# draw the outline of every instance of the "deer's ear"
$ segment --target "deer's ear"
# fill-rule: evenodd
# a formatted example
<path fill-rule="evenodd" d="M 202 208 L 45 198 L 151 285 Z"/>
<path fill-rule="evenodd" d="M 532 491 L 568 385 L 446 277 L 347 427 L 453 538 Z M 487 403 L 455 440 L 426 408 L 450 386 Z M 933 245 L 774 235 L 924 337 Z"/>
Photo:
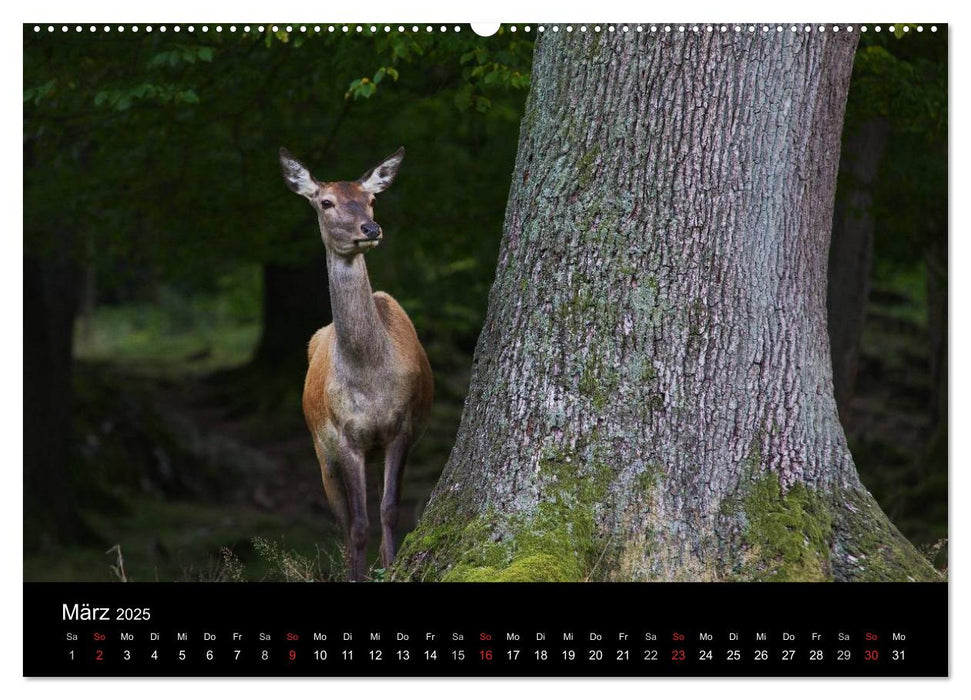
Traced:
<path fill-rule="evenodd" d="M 288 187 L 293 191 L 308 198 L 312 198 L 318 193 L 320 186 L 307 169 L 288 152 L 285 148 L 281 148 L 279 154 L 282 174 Z"/>
<path fill-rule="evenodd" d="M 405 153 L 405 148 L 400 148 L 359 178 L 358 182 L 365 191 L 375 194 L 383 191 L 389 187 L 395 178 Z"/>

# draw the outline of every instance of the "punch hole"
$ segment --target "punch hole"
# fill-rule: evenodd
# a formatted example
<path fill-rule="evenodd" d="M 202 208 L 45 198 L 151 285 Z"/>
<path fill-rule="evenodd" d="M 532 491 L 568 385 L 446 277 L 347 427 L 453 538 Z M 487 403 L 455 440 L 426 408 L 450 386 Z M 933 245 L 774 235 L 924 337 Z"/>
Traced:
<path fill-rule="evenodd" d="M 494 35 L 500 28 L 500 23 L 472 23 L 471 26 L 473 32 L 479 36 L 486 37 Z"/>

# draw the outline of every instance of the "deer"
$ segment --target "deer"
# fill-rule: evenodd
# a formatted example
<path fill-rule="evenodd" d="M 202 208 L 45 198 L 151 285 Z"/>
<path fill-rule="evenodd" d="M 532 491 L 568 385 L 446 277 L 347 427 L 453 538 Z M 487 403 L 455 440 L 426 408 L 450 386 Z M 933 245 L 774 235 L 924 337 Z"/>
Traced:
<path fill-rule="evenodd" d="M 395 179 L 405 152 L 400 148 L 354 181 L 321 182 L 283 147 L 279 153 L 282 174 L 289 189 L 307 198 L 317 215 L 320 234 L 325 249 L 333 322 L 317 330 L 308 344 L 308 366 L 301 403 L 320 467 L 325 496 L 343 531 L 348 581 L 362 581 L 367 570 L 365 558 L 369 531 L 365 467 L 383 457 L 383 488 L 380 507 L 381 533 L 380 562 L 387 569 L 396 556 L 395 529 L 397 525 L 402 482 L 407 455 L 427 427 L 433 396 L 433 378 L 429 361 L 410 318 L 398 302 L 386 292 L 373 292 L 363 256 L 380 245 L 384 232 L 373 216 L 375 196 L 388 188 Z"/>

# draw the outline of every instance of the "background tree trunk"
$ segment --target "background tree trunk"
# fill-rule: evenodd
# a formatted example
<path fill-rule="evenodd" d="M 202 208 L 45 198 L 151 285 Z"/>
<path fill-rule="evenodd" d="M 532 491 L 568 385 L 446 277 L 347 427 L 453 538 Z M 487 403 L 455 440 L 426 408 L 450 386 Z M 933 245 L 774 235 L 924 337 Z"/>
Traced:
<path fill-rule="evenodd" d="M 890 131 L 886 120 L 879 118 L 864 123 L 845 137 L 842 152 L 842 171 L 845 175 L 845 190 L 836 204 L 829 258 L 828 292 L 827 299 L 829 336 L 833 366 L 835 398 L 844 427 L 848 427 L 852 417 L 850 407 L 856 381 L 863 328 L 865 321 L 873 254 L 874 222 L 872 211 L 872 190 Z"/>
<path fill-rule="evenodd" d="M 53 544 L 89 543 L 97 540 L 96 534 L 84 523 L 79 514 L 69 469 L 70 453 L 72 388 L 71 377 L 73 327 L 79 287 L 79 275 L 76 267 L 69 262 L 24 255 L 24 545 L 26 551 Z"/>
<path fill-rule="evenodd" d="M 562 27 L 539 36 L 497 270 L 456 445 L 418 526 L 403 544 L 392 575 L 401 580 L 934 580 L 937 574 L 893 526 L 860 483 L 837 416 L 826 328 L 826 271 L 842 120 L 856 38 L 855 33 L 568 33 Z"/>
<path fill-rule="evenodd" d="M 300 371 L 295 375 L 301 378 L 307 364 L 307 346 L 311 337 L 317 329 L 331 322 L 331 315 L 326 268 L 321 254 L 306 264 L 297 266 L 266 264 L 263 268 L 263 290 L 262 335 L 253 359 L 253 367 L 258 370 L 265 370 L 272 374 L 280 372 L 282 367 L 297 367 Z M 305 224 L 302 229 L 313 233 L 312 224 Z"/>

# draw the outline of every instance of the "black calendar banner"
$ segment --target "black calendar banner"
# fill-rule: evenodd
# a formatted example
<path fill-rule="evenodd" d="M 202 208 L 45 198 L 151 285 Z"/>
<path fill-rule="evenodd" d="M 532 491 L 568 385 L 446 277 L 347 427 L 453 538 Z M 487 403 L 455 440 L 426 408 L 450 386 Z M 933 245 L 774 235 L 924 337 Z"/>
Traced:
<path fill-rule="evenodd" d="M 25 676 L 550 676 L 947 676 L 947 587 L 943 584 L 360 584 L 25 584 Z"/>

